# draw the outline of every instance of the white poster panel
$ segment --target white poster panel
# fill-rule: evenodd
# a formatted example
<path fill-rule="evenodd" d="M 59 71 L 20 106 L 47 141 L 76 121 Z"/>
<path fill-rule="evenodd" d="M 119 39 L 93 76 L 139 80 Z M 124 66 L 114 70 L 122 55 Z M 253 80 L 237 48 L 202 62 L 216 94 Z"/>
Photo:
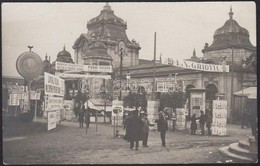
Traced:
<path fill-rule="evenodd" d="M 212 135 L 221 135 L 219 136 L 227 135 L 226 125 L 227 123 L 227 101 L 225 100 L 213 100 L 213 107 L 212 128 Z"/>
<path fill-rule="evenodd" d="M 48 112 L 47 113 L 47 119 L 48 125 L 47 126 L 47 130 L 50 130 L 56 128 L 56 111 L 50 111 Z"/>
<path fill-rule="evenodd" d="M 210 64 L 200 63 L 184 60 L 169 58 L 165 58 L 162 63 L 163 64 L 168 64 L 170 65 L 179 67 L 193 70 L 197 70 L 209 72 L 229 72 L 229 66 L 227 65 L 218 65 Z"/>
<path fill-rule="evenodd" d="M 184 130 L 185 128 L 186 118 L 185 114 L 186 115 L 187 110 L 183 108 L 176 108 L 176 129 L 180 130 Z"/>
<path fill-rule="evenodd" d="M 11 93 L 13 94 L 9 94 L 9 106 L 19 106 L 19 102 L 21 98 L 21 94 L 17 93 Z"/>
<path fill-rule="evenodd" d="M 47 96 L 45 99 L 45 111 L 50 111 L 59 110 L 63 108 L 63 98 L 59 97 Z"/>
<path fill-rule="evenodd" d="M 30 100 L 40 100 L 40 94 L 41 92 L 40 91 L 36 91 L 35 93 L 35 91 L 31 91 L 30 96 Z"/>
<path fill-rule="evenodd" d="M 65 87 L 64 83 L 65 84 L 64 80 L 60 78 L 57 76 L 55 76 L 51 74 L 44 72 L 44 87 L 45 95 L 51 95 L 64 96 L 65 92 Z"/>
<path fill-rule="evenodd" d="M 56 123 L 60 122 L 61 120 L 61 111 L 60 110 L 56 110 Z"/>

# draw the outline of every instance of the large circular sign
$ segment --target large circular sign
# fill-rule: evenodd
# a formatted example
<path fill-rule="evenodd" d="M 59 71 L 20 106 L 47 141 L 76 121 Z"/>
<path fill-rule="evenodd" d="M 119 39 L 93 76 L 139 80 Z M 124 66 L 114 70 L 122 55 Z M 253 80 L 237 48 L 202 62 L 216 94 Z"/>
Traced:
<path fill-rule="evenodd" d="M 26 52 L 22 54 L 18 57 L 18 58 L 16 62 L 16 67 L 19 74 L 23 77 L 28 79 L 32 79 L 38 77 L 41 73 L 42 75 L 43 70 L 43 66 L 41 57 L 37 54 L 33 52 Z"/>

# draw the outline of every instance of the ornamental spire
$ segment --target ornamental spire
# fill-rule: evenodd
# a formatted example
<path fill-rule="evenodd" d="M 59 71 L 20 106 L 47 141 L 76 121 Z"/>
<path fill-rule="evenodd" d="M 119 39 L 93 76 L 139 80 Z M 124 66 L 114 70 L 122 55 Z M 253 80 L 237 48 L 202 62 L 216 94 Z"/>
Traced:
<path fill-rule="evenodd" d="M 106 10 L 111 10 L 111 7 L 107 1 L 106 4 L 103 9 Z"/>
<path fill-rule="evenodd" d="M 234 19 L 233 18 L 232 6 L 230 6 L 230 12 L 229 13 L 230 19 Z"/>
<path fill-rule="evenodd" d="M 63 49 L 64 51 L 65 49 L 65 43 Z"/>

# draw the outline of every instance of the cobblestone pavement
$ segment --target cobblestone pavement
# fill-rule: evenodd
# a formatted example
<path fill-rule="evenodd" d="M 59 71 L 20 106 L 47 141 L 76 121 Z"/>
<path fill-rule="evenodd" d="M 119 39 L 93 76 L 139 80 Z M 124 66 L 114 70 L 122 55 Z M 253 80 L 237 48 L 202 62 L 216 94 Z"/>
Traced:
<path fill-rule="evenodd" d="M 78 122 L 63 122 L 54 129 L 50 131 L 46 130 L 47 124 L 40 122 L 34 122 L 27 124 L 22 124 L 17 122 L 8 126 L 4 126 L 3 137 L 3 162 L 7 164 L 123 164 L 174 163 L 210 163 L 225 162 L 226 158 L 221 157 L 217 149 L 242 139 L 247 139 L 247 136 L 250 135 L 250 129 L 241 129 L 239 125 L 227 125 L 229 136 L 224 137 L 210 136 L 190 135 L 184 132 L 179 131 L 175 132 L 169 131 L 166 135 L 166 148 L 161 147 L 160 136 L 159 132 L 155 131 L 150 131 L 148 143 L 150 147 L 146 148 L 140 147 L 138 151 L 129 148 L 129 143 L 121 138 L 113 138 L 113 126 L 106 124 L 98 124 L 98 132 L 96 135 L 96 127 L 94 123 L 91 123 L 87 135 L 84 128 L 79 128 Z M 124 135 L 124 130 L 120 127 L 120 134 Z"/>

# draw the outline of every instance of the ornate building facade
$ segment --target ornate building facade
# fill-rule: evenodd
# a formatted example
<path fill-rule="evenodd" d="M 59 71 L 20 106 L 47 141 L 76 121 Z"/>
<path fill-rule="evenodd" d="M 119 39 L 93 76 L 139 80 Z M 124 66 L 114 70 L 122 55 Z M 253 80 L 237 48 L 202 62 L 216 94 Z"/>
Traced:
<path fill-rule="evenodd" d="M 113 60 L 112 64 L 114 69 L 120 67 L 120 54 L 119 45 L 121 44 L 124 48 L 124 55 L 123 66 L 133 66 L 139 64 L 139 51 L 141 48 L 137 42 L 133 39 L 131 42 L 126 35 L 127 24 L 124 20 L 116 16 L 108 3 L 107 2 L 100 14 L 96 17 L 88 21 L 87 25 L 88 33 L 82 33 L 78 39 L 75 42 L 73 46 L 74 51 L 74 57 L 75 63 L 80 64 L 91 64 L 104 65 L 108 64 L 107 61 L 108 56 L 104 57 L 100 59 L 91 58 L 93 55 L 91 48 L 95 42 L 102 42 L 108 54 Z"/>

